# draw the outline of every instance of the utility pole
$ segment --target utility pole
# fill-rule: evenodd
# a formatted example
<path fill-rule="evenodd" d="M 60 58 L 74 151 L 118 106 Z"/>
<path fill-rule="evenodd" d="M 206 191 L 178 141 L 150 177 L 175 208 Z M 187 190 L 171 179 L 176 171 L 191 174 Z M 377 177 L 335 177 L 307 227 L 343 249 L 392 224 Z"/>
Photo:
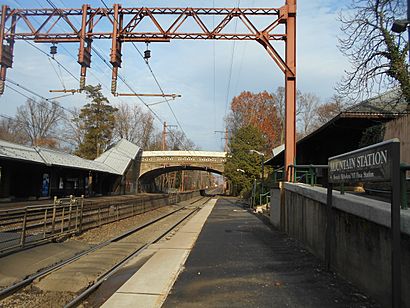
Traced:
<path fill-rule="evenodd" d="M 216 133 L 223 133 L 224 135 L 225 136 L 221 138 L 221 140 L 225 140 L 224 151 L 227 152 L 228 152 L 228 148 L 229 136 L 229 132 L 230 132 L 226 126 L 225 131 L 213 131 Z"/>
<path fill-rule="evenodd" d="M 166 140 L 167 134 L 167 129 L 173 127 L 179 127 L 176 125 L 167 125 L 167 123 L 165 122 L 163 123 L 162 140 L 162 151 L 167 151 L 167 144 Z"/>
<path fill-rule="evenodd" d="M 167 146 L 166 145 L 166 134 L 167 124 L 165 121 L 163 124 L 162 139 L 162 151 L 165 151 Z"/>

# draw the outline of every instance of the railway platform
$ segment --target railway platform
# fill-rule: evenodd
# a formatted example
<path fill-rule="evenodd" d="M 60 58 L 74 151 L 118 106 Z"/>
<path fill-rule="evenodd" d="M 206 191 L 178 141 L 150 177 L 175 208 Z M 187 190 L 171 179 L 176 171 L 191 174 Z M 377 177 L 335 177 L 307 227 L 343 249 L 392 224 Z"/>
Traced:
<path fill-rule="evenodd" d="M 323 263 L 293 240 L 273 228 L 241 205 L 235 198 L 212 199 L 196 216 L 170 238 L 156 244 L 148 252 L 147 262 L 108 298 L 102 307 L 324 307 L 380 307 L 377 303 L 335 273 L 326 271 Z"/>

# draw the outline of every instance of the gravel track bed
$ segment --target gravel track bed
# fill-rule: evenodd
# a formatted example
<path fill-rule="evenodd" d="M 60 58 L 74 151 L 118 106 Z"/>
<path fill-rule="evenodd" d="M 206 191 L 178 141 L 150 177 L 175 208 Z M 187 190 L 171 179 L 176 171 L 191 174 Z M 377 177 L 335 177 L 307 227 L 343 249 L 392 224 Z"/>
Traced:
<path fill-rule="evenodd" d="M 79 241 L 95 245 L 108 240 L 142 224 L 173 211 L 180 206 L 170 205 L 172 206 L 165 206 L 157 209 L 115 222 L 101 226 L 101 227 L 89 230 L 80 235 L 71 237 L 66 241 Z M 45 292 L 31 285 L 30 285 L 0 302 L 0 308 L 25 307 L 29 308 L 62 307 L 74 297 L 74 294 L 70 292 Z M 146 234 L 146 236 L 141 236 L 141 238 L 148 238 L 150 234 Z"/>
<path fill-rule="evenodd" d="M 177 206 L 165 206 L 160 208 L 115 222 L 109 224 L 103 225 L 101 227 L 92 229 L 87 231 L 83 233 L 78 236 L 71 237 L 68 241 L 78 241 L 85 242 L 89 244 L 98 244 L 108 240 L 142 224 L 147 222 L 160 216 L 164 215 L 173 211 L 179 207 Z"/>

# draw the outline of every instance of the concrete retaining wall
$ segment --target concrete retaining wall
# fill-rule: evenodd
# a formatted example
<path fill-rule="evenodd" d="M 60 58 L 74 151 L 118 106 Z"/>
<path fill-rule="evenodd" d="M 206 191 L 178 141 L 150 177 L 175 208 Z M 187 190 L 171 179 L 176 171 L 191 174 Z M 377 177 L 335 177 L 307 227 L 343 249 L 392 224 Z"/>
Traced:
<path fill-rule="evenodd" d="M 331 250 L 331 268 L 381 303 L 385 307 L 391 307 L 391 278 L 390 213 L 390 204 L 348 194 L 344 195 L 334 192 L 333 199 L 333 211 L 335 222 L 335 235 L 332 241 Z M 271 221 L 275 226 L 279 220 L 279 228 L 301 242 L 313 253 L 324 260 L 325 253 L 325 239 L 327 218 L 326 211 L 326 189 L 300 184 L 285 183 L 282 192 L 284 196 L 281 204 L 277 198 L 272 198 L 271 207 Z M 410 210 L 402 211 L 401 219 L 402 279 L 402 307 L 410 307 Z M 278 191 L 272 191 L 273 195 L 280 195 Z"/>

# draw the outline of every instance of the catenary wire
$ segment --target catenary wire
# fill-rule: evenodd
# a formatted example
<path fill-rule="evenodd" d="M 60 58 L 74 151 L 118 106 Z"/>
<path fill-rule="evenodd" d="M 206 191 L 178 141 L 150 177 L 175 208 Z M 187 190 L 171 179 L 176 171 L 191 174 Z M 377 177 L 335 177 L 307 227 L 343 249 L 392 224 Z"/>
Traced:
<path fill-rule="evenodd" d="M 164 96 L 164 98 L 173 116 L 184 136 L 188 139 L 186 134 L 182 126 L 169 102 L 170 100 L 168 99 Z M 162 95 L 165 95 L 165 93 L 162 88 L 158 80 L 151 67 L 147 61 L 144 61 L 146 64 L 159 89 L 160 89 Z M 144 57 L 142 53 L 135 44 L 134 42 L 131 42 L 133 46 L 137 51 L 140 56 L 144 59 Z M 104 5 L 106 9 L 110 9 L 104 0 L 100 0 L 103 5 Z M 147 105 L 144 101 L 144 103 L 147 107 L 150 105 Z M 172 131 L 168 130 L 172 135 Z M 181 141 L 179 142 L 183 145 Z M 129 86 L 130 90 L 133 90 L 130 88 Z"/>

